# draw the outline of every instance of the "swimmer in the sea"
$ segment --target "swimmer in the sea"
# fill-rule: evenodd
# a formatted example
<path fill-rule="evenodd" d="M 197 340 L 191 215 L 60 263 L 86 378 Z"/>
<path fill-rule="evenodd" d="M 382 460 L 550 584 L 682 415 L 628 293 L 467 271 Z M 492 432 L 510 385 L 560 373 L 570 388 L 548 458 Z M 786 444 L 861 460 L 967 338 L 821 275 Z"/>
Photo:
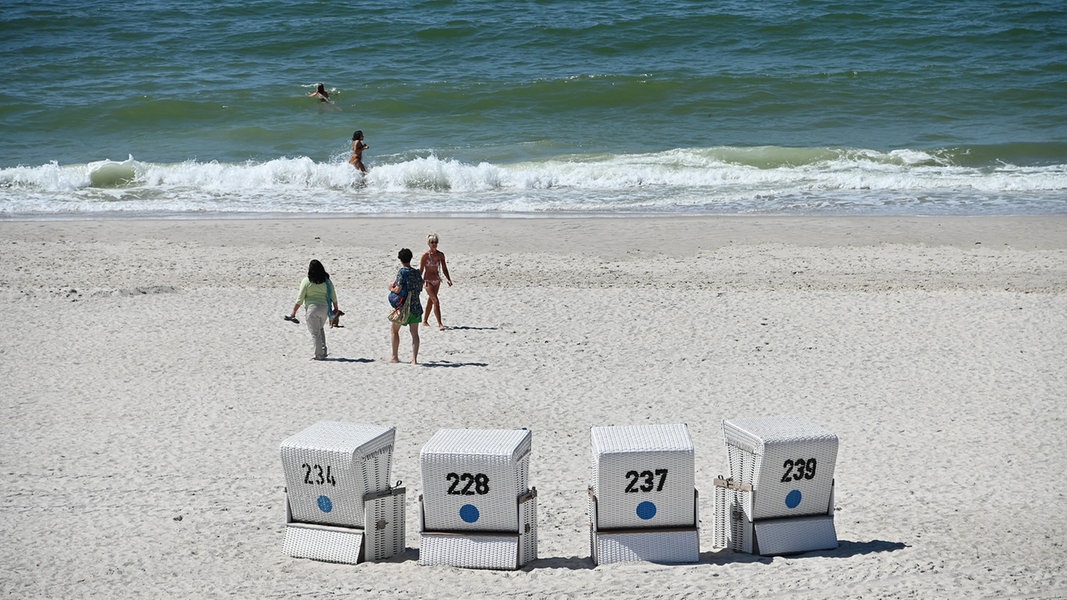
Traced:
<path fill-rule="evenodd" d="M 323 83 L 318 83 L 315 91 L 307 95 L 311 97 L 316 97 L 320 99 L 320 101 L 326 103 L 330 102 L 329 92 L 325 88 Z"/>
<path fill-rule="evenodd" d="M 365 174 L 367 170 L 363 163 L 362 158 L 363 151 L 370 147 L 364 143 L 364 135 L 361 129 L 354 132 L 352 139 L 352 155 L 348 162 Z"/>

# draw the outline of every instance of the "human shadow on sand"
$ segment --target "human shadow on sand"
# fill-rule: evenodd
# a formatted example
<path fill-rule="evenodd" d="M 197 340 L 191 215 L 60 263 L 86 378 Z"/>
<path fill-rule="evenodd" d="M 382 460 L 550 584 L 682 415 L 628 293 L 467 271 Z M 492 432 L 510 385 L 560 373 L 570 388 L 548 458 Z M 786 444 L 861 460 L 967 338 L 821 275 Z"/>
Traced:
<path fill-rule="evenodd" d="M 449 368 L 468 367 L 487 367 L 489 363 L 475 362 L 461 362 L 439 361 L 434 361 L 430 362 L 419 363 L 425 367 L 445 367 Z"/>
<path fill-rule="evenodd" d="M 355 358 L 333 357 L 327 357 L 320 362 L 358 363 L 371 363 L 376 361 L 374 359 L 362 358 Z"/>
<path fill-rule="evenodd" d="M 444 330 L 454 330 L 477 331 L 488 331 L 499 330 L 499 327 L 488 327 L 466 326 L 446 326 Z"/>

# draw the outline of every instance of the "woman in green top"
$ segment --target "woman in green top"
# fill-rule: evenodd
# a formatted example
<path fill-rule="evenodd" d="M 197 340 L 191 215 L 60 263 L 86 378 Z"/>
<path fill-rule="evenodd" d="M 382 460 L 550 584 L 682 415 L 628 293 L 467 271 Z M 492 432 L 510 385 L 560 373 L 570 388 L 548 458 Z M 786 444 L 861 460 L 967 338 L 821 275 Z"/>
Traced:
<path fill-rule="evenodd" d="M 328 275 L 320 261 L 311 259 L 309 266 L 308 273 L 301 283 L 298 298 L 292 310 L 290 317 L 295 318 L 298 308 L 304 303 L 306 312 L 305 319 L 312 338 L 315 355 L 311 360 L 325 360 L 327 355 L 327 348 L 324 328 L 330 317 L 331 312 L 340 311 L 333 287 Z"/>

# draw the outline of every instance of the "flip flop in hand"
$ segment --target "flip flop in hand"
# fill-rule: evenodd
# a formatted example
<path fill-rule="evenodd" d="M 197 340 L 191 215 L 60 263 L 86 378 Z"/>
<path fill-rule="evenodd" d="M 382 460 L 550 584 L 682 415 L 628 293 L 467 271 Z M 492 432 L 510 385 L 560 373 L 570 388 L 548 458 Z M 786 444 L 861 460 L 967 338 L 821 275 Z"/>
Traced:
<path fill-rule="evenodd" d="M 284 320 L 299 324 L 299 320 L 295 317 L 290 315 L 284 315 L 283 318 Z"/>

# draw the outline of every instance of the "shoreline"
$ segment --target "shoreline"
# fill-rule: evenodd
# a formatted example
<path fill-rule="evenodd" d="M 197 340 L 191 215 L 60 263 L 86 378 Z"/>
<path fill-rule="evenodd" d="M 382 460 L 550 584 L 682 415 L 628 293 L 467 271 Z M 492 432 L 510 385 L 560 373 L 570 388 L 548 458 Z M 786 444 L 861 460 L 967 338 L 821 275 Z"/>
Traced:
<path fill-rule="evenodd" d="M 559 243 L 574 244 L 578 235 L 583 246 L 621 250 L 638 246 L 643 250 L 675 255 L 710 250 L 729 245 L 775 244 L 824 247 L 893 244 L 969 247 L 977 245 L 1040 249 L 1067 248 L 1067 215 L 1039 216 L 816 216 L 787 215 L 763 216 L 737 215 L 703 216 L 585 216 L 557 215 L 509 216 L 495 215 L 341 216 L 213 216 L 131 218 L 127 217 L 20 219 L 0 220 L 0 236 L 28 229 L 65 236 L 78 236 L 82 231 L 103 228 L 116 239 L 128 239 L 146 234 L 167 236 L 180 234 L 207 242 L 211 237 L 198 236 L 198 232 L 223 227 L 257 239 L 256 229 L 289 229 L 301 235 L 312 229 L 335 237 L 332 243 L 348 244 L 341 236 L 349 229 L 357 231 L 369 245 L 382 244 L 392 247 L 400 237 L 414 249 L 421 248 L 422 238 L 432 229 L 457 230 L 463 244 L 477 244 L 476 237 L 490 234 L 509 237 L 517 246 L 516 251 L 553 251 Z M 639 237 L 624 232 L 630 223 L 650 225 L 637 228 Z M 674 249 L 665 247 L 667 240 L 680 246 Z M 386 236 L 384 231 L 400 231 L 398 236 Z M 129 229 L 119 224 L 135 225 Z"/>

